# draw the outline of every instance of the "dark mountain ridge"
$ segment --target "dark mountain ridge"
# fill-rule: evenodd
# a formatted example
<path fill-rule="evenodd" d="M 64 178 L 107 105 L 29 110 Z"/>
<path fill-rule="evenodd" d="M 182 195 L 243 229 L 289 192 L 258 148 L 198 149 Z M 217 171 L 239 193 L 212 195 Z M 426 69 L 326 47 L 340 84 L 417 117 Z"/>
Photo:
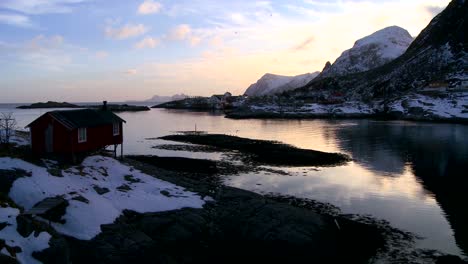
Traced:
<path fill-rule="evenodd" d="M 453 0 L 444 11 L 437 15 L 412 43 L 405 53 L 391 62 L 369 71 L 338 77 L 318 77 L 302 88 L 288 93 L 296 97 L 307 96 L 316 91 L 325 90 L 338 91 L 344 93 L 351 98 L 366 101 L 378 98 L 385 99 L 428 86 L 431 82 L 438 81 L 448 82 L 450 86 L 455 86 L 468 79 L 468 46 L 467 36 L 468 28 L 467 24 L 468 18 L 468 1 Z"/>

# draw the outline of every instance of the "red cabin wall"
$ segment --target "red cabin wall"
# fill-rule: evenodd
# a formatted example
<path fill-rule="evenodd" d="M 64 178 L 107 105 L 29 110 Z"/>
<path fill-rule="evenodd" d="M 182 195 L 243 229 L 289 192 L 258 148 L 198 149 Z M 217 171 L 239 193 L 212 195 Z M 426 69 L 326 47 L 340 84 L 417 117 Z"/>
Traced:
<path fill-rule="evenodd" d="M 69 139 L 69 133 L 68 129 L 64 127 L 61 123 L 57 121 L 53 118 L 48 115 L 44 115 L 38 120 L 30 127 L 31 131 L 31 137 L 32 151 L 37 154 L 44 153 L 46 152 L 45 141 L 45 131 L 51 123 L 53 127 L 53 153 L 65 153 L 71 151 L 71 142 Z"/>
<path fill-rule="evenodd" d="M 102 148 L 109 145 L 122 144 L 123 140 L 123 135 L 122 123 L 120 123 L 120 131 L 119 135 L 115 136 L 113 134 L 113 124 L 96 127 L 87 127 L 87 142 L 78 143 L 78 129 L 74 129 L 71 134 L 71 137 L 73 141 L 73 148 L 74 152 L 79 152 L 90 151 Z"/>
<path fill-rule="evenodd" d="M 50 124 L 53 124 L 53 153 L 58 154 L 69 154 L 97 150 L 109 145 L 122 144 L 123 140 L 123 125 L 121 121 L 120 126 L 120 131 L 119 135 L 113 136 L 113 124 L 87 128 L 87 142 L 78 143 L 78 129 L 68 130 L 66 127 L 56 120 L 48 115 L 44 115 L 32 124 L 30 128 L 31 132 L 31 144 L 33 153 L 38 154 L 42 154 L 46 152 L 45 141 L 45 131 Z"/>

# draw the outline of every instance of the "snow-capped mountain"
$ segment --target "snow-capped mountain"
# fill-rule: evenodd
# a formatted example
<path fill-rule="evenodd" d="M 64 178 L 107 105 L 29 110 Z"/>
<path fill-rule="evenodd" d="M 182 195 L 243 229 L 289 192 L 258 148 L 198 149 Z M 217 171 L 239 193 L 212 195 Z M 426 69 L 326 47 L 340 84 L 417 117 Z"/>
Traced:
<path fill-rule="evenodd" d="M 468 27 L 468 1 L 453 0 L 443 12 L 436 16 L 411 44 L 403 54 L 389 63 L 368 71 L 350 75 L 325 77 L 321 75 L 315 79 L 304 88 L 292 91 L 297 95 L 306 94 L 322 91 L 340 92 L 346 94 L 347 98 L 363 99 L 367 100 L 391 98 L 409 92 L 414 92 L 429 86 L 432 82 L 445 82 L 450 87 L 464 86 L 468 78 L 468 36 L 465 32 Z"/>
<path fill-rule="evenodd" d="M 339 95 L 339 100 L 365 102 L 379 106 L 378 112 L 401 112 L 404 117 L 414 119 L 418 118 L 431 120 L 465 118 L 468 112 L 464 109 L 466 104 L 465 98 L 468 79 L 468 36 L 465 32 L 468 27 L 468 1 L 453 0 L 446 9 L 434 18 L 412 43 L 402 55 L 392 61 L 374 69 L 359 73 L 342 76 L 318 77 L 304 87 L 290 92 L 288 96 L 299 100 L 305 97 L 309 99 L 314 98 L 319 101 L 327 94 Z M 447 102 L 433 100 L 429 97 L 419 95 L 432 85 L 437 85 L 447 98 L 453 98 Z M 396 107 L 393 101 L 399 102 L 400 107 Z M 415 104 L 412 98 L 418 98 Z M 410 111 L 419 111 L 416 115 Z M 440 109 L 444 109 L 441 113 Z"/>
<path fill-rule="evenodd" d="M 268 73 L 263 76 L 255 83 L 249 86 L 243 95 L 252 96 L 264 96 L 291 90 L 301 87 L 305 85 L 318 76 L 319 72 L 312 73 L 308 73 L 300 75 L 294 76 L 285 76 L 272 74 Z"/>
<path fill-rule="evenodd" d="M 348 74 L 367 71 L 383 65 L 393 60 L 403 54 L 412 43 L 413 39 L 407 30 L 397 26 L 391 26 L 378 31 L 355 42 L 354 46 L 350 49 L 343 52 L 339 58 L 331 65 L 327 64 L 321 75 L 324 77 L 335 76 L 340 76 Z"/>
<path fill-rule="evenodd" d="M 304 74 L 295 76 L 287 83 L 272 90 L 270 94 L 276 94 L 296 89 L 302 87 L 306 85 L 320 74 L 320 72 L 316 71 L 318 72 L 308 73 Z"/>
<path fill-rule="evenodd" d="M 291 81 L 293 77 L 291 76 L 287 76 L 277 75 L 268 73 L 264 75 L 257 81 L 257 82 L 249 86 L 245 92 L 244 95 L 251 96 L 261 96 L 265 95 L 270 94 L 270 92 L 276 88 L 284 85 Z"/>

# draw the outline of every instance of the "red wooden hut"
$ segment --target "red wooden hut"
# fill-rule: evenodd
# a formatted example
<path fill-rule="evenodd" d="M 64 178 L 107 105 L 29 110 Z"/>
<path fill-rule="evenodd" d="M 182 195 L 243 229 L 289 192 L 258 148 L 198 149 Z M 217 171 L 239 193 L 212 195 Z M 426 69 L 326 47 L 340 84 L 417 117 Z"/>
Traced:
<path fill-rule="evenodd" d="M 91 109 L 69 110 L 51 111 L 44 114 L 28 125 L 31 135 L 31 146 L 33 153 L 38 155 L 45 154 L 54 154 L 65 155 L 73 157 L 77 154 L 95 151 L 110 146 L 114 146 L 114 155 L 116 155 L 117 146 L 121 144 L 121 154 L 123 154 L 123 149 L 122 145 L 123 139 L 123 125 L 125 120 L 108 110 L 105 103 L 102 109 Z"/>

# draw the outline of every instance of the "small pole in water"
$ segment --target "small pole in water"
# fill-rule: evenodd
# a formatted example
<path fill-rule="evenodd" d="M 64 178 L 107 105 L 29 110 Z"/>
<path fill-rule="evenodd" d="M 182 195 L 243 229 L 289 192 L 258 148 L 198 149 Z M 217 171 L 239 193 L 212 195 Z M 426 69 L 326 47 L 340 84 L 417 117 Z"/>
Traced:
<path fill-rule="evenodd" d="M 195 132 L 197 132 L 197 126 L 195 122 Z"/>
<path fill-rule="evenodd" d="M 339 225 L 337 220 L 335 218 L 334 221 L 339 231 L 340 229 L 341 231 L 340 225 Z"/>

